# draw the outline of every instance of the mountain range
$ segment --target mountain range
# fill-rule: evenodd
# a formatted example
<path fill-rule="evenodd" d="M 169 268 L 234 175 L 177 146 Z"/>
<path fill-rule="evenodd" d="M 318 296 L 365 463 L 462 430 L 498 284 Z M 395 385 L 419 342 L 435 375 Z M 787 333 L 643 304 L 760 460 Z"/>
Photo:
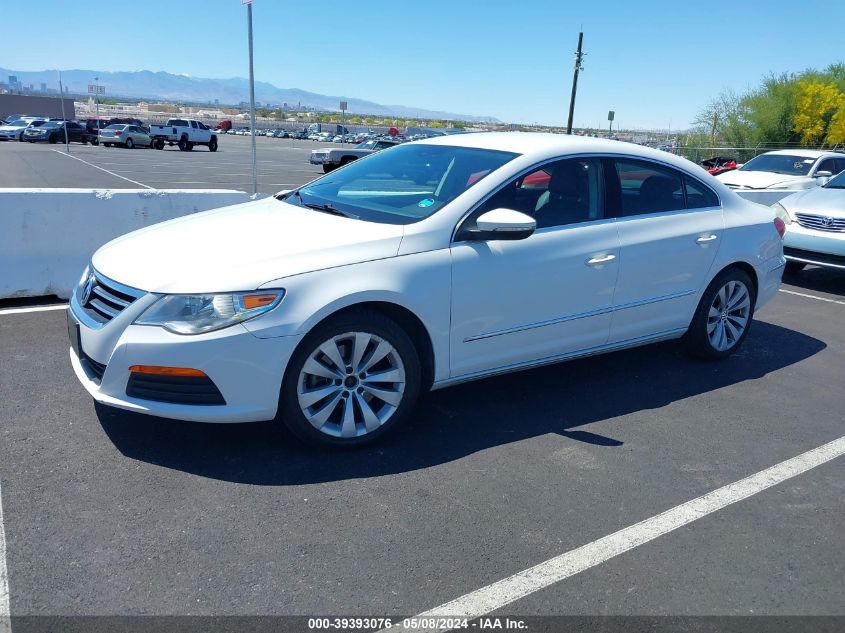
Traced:
<path fill-rule="evenodd" d="M 156 72 L 145 70 L 118 72 L 78 69 L 62 70 L 62 82 L 72 94 L 86 94 L 95 76 L 99 78 L 99 84 L 106 87 L 106 97 L 125 97 L 197 103 L 239 104 L 249 99 L 249 84 L 247 79 L 238 77 L 226 79 L 202 78 L 164 72 Z M 500 122 L 493 117 L 460 114 L 401 105 L 384 105 L 352 97 L 324 95 L 295 88 L 279 88 L 267 82 L 255 81 L 255 99 L 263 105 L 280 106 L 285 103 L 292 107 L 307 107 L 319 110 L 338 111 L 340 101 L 347 101 L 349 113 L 399 117 L 404 118 L 447 119 L 481 122 Z M 0 81 L 6 81 L 8 76 L 13 75 L 25 86 L 33 85 L 37 91 L 43 82 L 50 88 L 58 88 L 58 70 L 22 71 L 0 68 Z"/>

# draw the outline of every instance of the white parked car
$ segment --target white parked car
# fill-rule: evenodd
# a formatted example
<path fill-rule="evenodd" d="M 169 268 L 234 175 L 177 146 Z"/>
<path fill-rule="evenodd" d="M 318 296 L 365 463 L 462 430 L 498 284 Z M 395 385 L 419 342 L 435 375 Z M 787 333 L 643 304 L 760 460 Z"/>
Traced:
<path fill-rule="evenodd" d="M 759 155 L 737 169 L 721 173 L 715 177 L 733 189 L 799 190 L 811 188 L 818 185 L 817 179 L 836 175 L 845 169 L 845 154 L 836 152 L 828 152 L 813 150 L 792 149 L 774 151 Z"/>
<path fill-rule="evenodd" d="M 180 218 L 125 235 L 98 249 L 71 297 L 68 319 L 72 365 L 83 386 L 102 404 L 168 418 L 214 422 L 259 421 L 280 417 L 300 438 L 317 443 L 353 445 L 376 439 L 408 417 L 420 392 L 491 375 L 679 337 L 691 353 L 711 360 L 727 357 L 744 342 L 755 311 L 776 295 L 783 269 L 782 222 L 770 208 L 746 202 L 692 163 L 664 152 L 615 141 L 546 134 L 487 133 L 449 136 L 400 145 L 368 156 L 302 187 L 266 199 Z"/>
<path fill-rule="evenodd" d="M 19 119 L 17 120 L 11 121 L 4 125 L 0 126 L 0 140 L 24 141 L 24 132 L 32 126 L 36 127 L 45 121 L 43 120 Z"/>
<path fill-rule="evenodd" d="M 797 273 L 809 264 L 845 270 L 845 171 L 822 186 L 793 194 L 782 199 L 773 206 L 779 217 L 786 223 L 787 229 L 784 238 L 784 251 L 787 261 L 787 272 Z"/>

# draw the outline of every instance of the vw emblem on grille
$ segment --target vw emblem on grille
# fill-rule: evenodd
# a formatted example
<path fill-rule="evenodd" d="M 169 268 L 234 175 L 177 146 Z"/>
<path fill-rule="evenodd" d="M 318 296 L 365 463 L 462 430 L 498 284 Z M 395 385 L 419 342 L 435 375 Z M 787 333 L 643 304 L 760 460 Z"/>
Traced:
<path fill-rule="evenodd" d="M 96 282 L 96 279 L 93 273 L 90 273 L 83 286 L 82 293 L 80 299 L 83 306 L 88 302 L 93 291 L 94 286 Z"/>
<path fill-rule="evenodd" d="M 824 227 L 831 227 L 834 223 L 834 218 L 830 217 L 826 217 L 822 218 L 821 222 Z"/>

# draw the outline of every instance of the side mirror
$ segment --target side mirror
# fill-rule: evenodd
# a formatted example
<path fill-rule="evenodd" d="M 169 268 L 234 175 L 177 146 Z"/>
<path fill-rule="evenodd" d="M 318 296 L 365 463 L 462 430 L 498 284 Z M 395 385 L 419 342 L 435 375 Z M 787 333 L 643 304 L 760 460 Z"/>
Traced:
<path fill-rule="evenodd" d="M 830 179 L 833 175 L 832 172 L 824 170 L 825 171 L 818 171 L 814 174 L 818 185 L 822 186 L 826 184 Z"/>
<path fill-rule="evenodd" d="M 479 241 L 498 240 L 520 240 L 529 237 L 536 230 L 536 221 L 526 214 L 512 209 L 500 208 L 485 212 L 476 219 L 476 228 L 463 230 L 459 237 L 462 239 Z"/>

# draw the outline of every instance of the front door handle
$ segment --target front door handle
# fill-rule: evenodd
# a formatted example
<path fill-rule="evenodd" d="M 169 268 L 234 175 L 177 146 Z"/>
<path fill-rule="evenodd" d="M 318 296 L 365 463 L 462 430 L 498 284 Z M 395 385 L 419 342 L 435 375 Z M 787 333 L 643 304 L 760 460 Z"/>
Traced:
<path fill-rule="evenodd" d="M 608 254 L 608 255 L 597 257 L 592 258 L 586 261 L 586 265 L 591 266 L 598 266 L 609 263 L 614 260 L 616 256 L 612 254 Z"/>
<path fill-rule="evenodd" d="M 696 239 L 696 243 L 701 245 L 709 243 L 716 240 L 718 236 L 713 234 L 705 236 L 702 236 Z"/>

